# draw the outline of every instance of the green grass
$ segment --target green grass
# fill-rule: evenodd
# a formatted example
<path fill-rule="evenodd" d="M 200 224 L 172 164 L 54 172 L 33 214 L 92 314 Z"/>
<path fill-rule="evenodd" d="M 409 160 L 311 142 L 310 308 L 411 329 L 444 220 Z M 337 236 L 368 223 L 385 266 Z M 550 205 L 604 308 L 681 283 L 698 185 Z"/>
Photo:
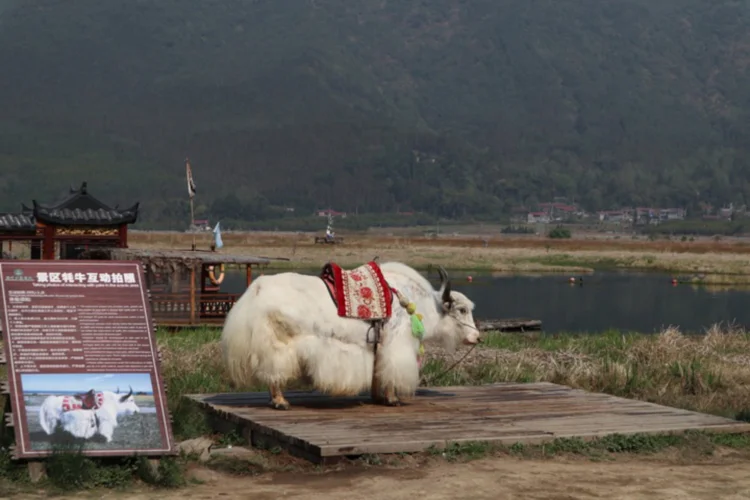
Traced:
<path fill-rule="evenodd" d="M 479 441 L 473 442 L 450 443 L 443 447 L 432 447 L 427 450 L 428 454 L 453 462 L 474 460 L 490 456 L 511 455 L 526 458 L 546 458 L 569 455 L 577 455 L 595 459 L 613 458 L 618 454 L 651 455 L 673 449 L 683 450 L 705 456 L 710 456 L 720 448 L 729 448 L 735 450 L 750 451 L 750 434 L 717 434 L 698 431 L 688 431 L 680 434 L 614 434 L 590 440 L 585 440 L 578 438 L 558 438 L 543 444 L 527 445 L 520 443 L 505 445 Z"/>
<path fill-rule="evenodd" d="M 140 483 L 156 488 L 174 488 L 183 486 L 187 483 L 184 472 L 187 461 L 185 457 L 165 457 L 159 460 L 157 466 L 152 466 L 148 459 L 141 456 L 121 457 L 105 459 L 92 459 L 82 454 L 80 448 L 56 447 L 45 461 L 46 477 L 39 483 L 31 485 L 25 463 L 12 460 L 9 453 L 5 450 L 0 451 L 0 496 L 7 497 L 19 494 L 32 488 L 42 488 L 49 493 L 68 493 L 77 491 L 106 489 L 111 490 L 123 490 Z"/>

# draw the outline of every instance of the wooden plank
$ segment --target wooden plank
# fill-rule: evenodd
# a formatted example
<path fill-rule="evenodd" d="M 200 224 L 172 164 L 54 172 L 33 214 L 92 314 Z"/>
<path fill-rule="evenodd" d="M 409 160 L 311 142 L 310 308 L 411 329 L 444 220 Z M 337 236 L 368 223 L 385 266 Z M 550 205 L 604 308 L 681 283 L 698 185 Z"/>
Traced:
<path fill-rule="evenodd" d="M 190 399 L 215 417 L 241 427 L 254 446 L 280 446 L 293 454 L 315 462 L 324 462 L 346 456 L 372 453 L 417 452 L 434 446 L 440 448 L 450 442 L 487 441 L 506 444 L 521 443 L 536 444 L 562 437 L 596 438 L 612 434 L 683 432 L 689 430 L 705 430 L 711 432 L 750 432 L 750 425 L 725 418 L 602 394 L 588 392 L 545 382 L 524 384 L 505 383 L 480 386 L 425 388 L 419 390 L 416 397 L 400 407 L 387 407 L 372 404 L 368 394 L 345 398 L 334 398 L 312 391 L 288 391 L 285 395 L 293 407 L 289 412 L 270 409 L 268 392 L 189 395 Z"/>

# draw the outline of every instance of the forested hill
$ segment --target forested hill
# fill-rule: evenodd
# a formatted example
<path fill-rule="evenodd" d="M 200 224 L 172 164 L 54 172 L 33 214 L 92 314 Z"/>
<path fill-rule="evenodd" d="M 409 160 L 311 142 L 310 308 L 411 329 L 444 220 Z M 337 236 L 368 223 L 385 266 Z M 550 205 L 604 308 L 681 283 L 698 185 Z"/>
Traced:
<path fill-rule="evenodd" d="M 87 179 L 91 192 L 122 206 L 141 200 L 144 222 L 184 220 L 187 208 L 183 161 L 189 155 L 199 189 L 199 214 L 215 219 L 271 217 L 271 207 L 294 206 L 298 213 L 326 207 L 359 213 L 418 210 L 446 216 L 501 214 L 514 206 L 566 196 L 591 209 L 638 205 L 695 207 L 701 201 L 717 204 L 750 202 L 750 3 L 718 0 L 507 0 L 74 0 L 0 0 L 0 209 L 15 210 L 20 202 L 56 200 L 69 186 Z"/>

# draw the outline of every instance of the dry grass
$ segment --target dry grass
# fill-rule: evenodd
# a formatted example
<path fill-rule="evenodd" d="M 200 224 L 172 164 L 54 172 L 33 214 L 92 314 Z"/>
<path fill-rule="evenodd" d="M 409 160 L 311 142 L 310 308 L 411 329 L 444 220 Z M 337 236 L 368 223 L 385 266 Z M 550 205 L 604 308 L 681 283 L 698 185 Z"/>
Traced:
<path fill-rule="evenodd" d="M 426 238 L 418 237 L 375 236 L 364 233 L 347 235 L 343 245 L 317 245 L 313 243 L 313 235 L 302 233 L 228 233 L 222 236 L 225 246 L 221 252 L 286 258 L 292 261 L 274 263 L 273 267 L 317 268 L 332 259 L 343 265 L 355 265 L 380 255 L 380 260 L 400 260 L 416 267 L 425 267 L 430 264 L 441 264 L 450 269 L 482 270 L 506 273 L 551 272 L 590 272 L 596 267 L 613 267 L 656 270 L 687 274 L 718 274 L 730 276 L 717 278 L 715 284 L 732 284 L 750 282 L 750 271 L 747 267 L 747 256 L 750 252 L 750 243 L 740 240 L 731 242 L 710 240 L 689 242 L 628 240 L 624 239 L 585 239 L 555 240 L 538 237 L 516 237 L 494 236 Z M 189 248 L 192 235 L 181 233 L 135 232 L 130 236 L 130 245 L 135 248 Z M 208 234 L 197 235 L 197 243 L 200 248 L 208 248 L 212 237 Z"/>
<path fill-rule="evenodd" d="M 567 239 L 551 239 L 539 236 L 495 235 L 458 236 L 442 235 L 438 238 L 422 236 L 371 234 L 367 232 L 339 233 L 346 239 L 343 246 L 356 248 L 400 245 L 431 246 L 446 246 L 467 248 L 476 247 L 507 248 L 532 248 L 544 250 L 567 251 L 587 251 L 618 250 L 631 252 L 680 253 L 701 254 L 712 253 L 716 254 L 729 253 L 750 254 L 750 240 L 736 238 L 717 240 L 710 238 L 705 238 L 694 241 L 658 240 L 615 238 L 583 237 Z M 333 246 L 317 245 L 313 243 L 313 233 L 293 232 L 233 232 L 222 234 L 222 240 L 227 247 L 264 247 L 287 246 L 296 242 L 298 246 L 305 246 L 329 248 Z M 151 232 L 133 231 L 128 235 L 131 246 L 140 247 L 164 246 L 189 248 L 192 241 L 192 235 L 188 233 L 149 231 Z M 202 233 L 197 236 L 197 243 L 208 247 L 212 239 L 212 233 Z"/>
<path fill-rule="evenodd" d="M 740 330 L 715 326 L 706 335 L 688 336 L 671 327 L 658 335 L 606 333 L 594 335 L 564 335 L 493 334 L 485 347 L 475 349 L 462 363 L 446 374 L 442 373 L 466 352 L 461 350 L 449 355 L 435 347 L 428 350 L 424 373 L 425 385 L 461 385 L 500 382 L 521 382 L 548 381 L 586 390 L 648 401 L 675 407 L 746 419 L 750 408 L 750 334 Z M 223 365 L 218 344 L 219 330 L 207 329 L 175 334 L 160 332 L 159 343 L 163 357 L 162 367 L 169 390 L 168 396 L 175 423 L 175 432 L 180 437 L 191 437 L 208 431 L 183 398 L 183 394 L 233 391 Z M 252 390 L 266 390 L 259 386 Z"/>
<path fill-rule="evenodd" d="M 660 404 L 744 419 L 750 408 L 750 337 L 745 331 L 715 326 L 704 335 L 683 335 L 677 328 L 669 328 L 657 335 L 622 334 L 615 332 L 598 335 L 560 335 L 551 337 L 497 334 L 488 341 L 489 347 L 472 353 L 449 374 L 439 376 L 442 369 L 461 357 L 465 351 L 448 354 L 437 351 L 430 353 L 425 377 L 428 384 L 469 384 L 508 381 L 548 381 L 586 390 L 654 402 Z"/>

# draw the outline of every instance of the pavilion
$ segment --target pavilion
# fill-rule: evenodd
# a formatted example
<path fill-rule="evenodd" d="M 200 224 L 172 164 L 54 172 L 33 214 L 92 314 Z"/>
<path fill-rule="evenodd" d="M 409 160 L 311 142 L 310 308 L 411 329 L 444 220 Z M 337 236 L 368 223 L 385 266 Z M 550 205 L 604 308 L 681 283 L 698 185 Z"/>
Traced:
<path fill-rule="evenodd" d="M 82 252 L 96 248 L 127 248 L 127 235 L 128 225 L 135 223 L 138 216 L 139 202 L 126 209 L 108 205 L 89 194 L 85 180 L 79 189 L 70 188 L 68 196 L 57 203 L 45 204 L 33 200 L 31 209 L 23 203 L 21 213 L 0 213 L 0 258 L 2 258 L 5 242 L 30 242 L 30 258 L 36 260 L 77 259 Z"/>

